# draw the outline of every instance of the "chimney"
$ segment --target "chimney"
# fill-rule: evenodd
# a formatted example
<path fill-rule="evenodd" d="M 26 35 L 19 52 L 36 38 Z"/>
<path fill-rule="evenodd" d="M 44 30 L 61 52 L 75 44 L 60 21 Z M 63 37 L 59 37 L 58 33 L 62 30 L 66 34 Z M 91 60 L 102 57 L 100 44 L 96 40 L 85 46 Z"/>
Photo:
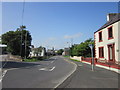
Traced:
<path fill-rule="evenodd" d="M 116 15 L 118 14 L 116 13 L 109 13 L 107 16 L 107 21 L 109 21 Z"/>

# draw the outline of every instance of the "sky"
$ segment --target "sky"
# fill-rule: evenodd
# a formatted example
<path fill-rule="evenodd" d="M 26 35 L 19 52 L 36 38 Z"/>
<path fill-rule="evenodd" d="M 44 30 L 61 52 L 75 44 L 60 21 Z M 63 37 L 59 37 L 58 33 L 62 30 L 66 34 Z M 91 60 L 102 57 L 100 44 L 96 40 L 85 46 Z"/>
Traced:
<path fill-rule="evenodd" d="M 52 48 L 53 46 L 56 50 L 57 49 L 68 47 L 72 44 L 70 43 L 77 44 L 78 44 L 90 38 L 94 38 L 94 32 L 96 31 L 103 25 L 107 22 L 107 14 L 110 13 L 118 13 L 118 3 L 116 2 L 25 2 L 24 15 L 23 21 L 23 25 L 25 25 L 30 32 L 32 36 L 32 45 L 34 45 L 36 47 L 43 46 L 47 48 Z M 2 5 L 2 34 L 11 30 L 15 31 L 21 24 L 22 26 L 22 18 L 23 2 L 3 2 Z"/>

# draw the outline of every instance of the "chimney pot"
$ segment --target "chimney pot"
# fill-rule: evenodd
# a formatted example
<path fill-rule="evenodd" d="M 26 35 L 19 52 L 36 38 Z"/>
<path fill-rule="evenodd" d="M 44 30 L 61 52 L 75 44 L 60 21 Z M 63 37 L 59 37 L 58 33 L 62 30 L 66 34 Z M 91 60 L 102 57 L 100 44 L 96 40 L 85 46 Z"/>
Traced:
<path fill-rule="evenodd" d="M 107 16 L 107 21 L 109 21 L 116 15 L 118 14 L 116 13 L 109 13 Z"/>

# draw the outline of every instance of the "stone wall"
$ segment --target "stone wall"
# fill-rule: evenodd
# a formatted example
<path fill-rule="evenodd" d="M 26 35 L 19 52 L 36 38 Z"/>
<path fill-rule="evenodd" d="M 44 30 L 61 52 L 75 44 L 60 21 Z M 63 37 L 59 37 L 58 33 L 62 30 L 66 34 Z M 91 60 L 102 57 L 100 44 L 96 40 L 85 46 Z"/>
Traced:
<path fill-rule="evenodd" d="M 10 55 L 6 54 L 7 55 L 0 55 L 0 61 L 22 61 L 22 58 L 19 56 L 14 55 Z"/>

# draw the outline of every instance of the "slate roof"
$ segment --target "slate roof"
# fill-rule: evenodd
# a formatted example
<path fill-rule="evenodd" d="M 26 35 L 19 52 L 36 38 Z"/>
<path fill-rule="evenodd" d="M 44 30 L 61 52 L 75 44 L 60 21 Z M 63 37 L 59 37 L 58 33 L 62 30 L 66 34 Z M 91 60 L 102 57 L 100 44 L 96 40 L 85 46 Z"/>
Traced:
<path fill-rule="evenodd" d="M 119 13 L 116 15 L 109 21 L 105 24 L 99 29 L 95 32 L 93 33 L 95 33 L 101 30 L 102 29 L 106 28 L 106 27 L 115 23 L 116 22 L 120 21 L 120 13 Z"/>

